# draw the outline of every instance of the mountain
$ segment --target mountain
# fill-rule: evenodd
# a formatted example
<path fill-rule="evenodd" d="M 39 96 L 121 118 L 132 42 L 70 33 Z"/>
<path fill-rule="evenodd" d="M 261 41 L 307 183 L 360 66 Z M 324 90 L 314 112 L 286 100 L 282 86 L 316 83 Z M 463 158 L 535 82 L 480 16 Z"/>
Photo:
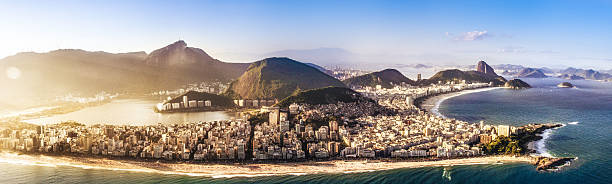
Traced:
<path fill-rule="evenodd" d="M 287 58 L 283 58 L 273 57 L 252 63 L 248 68 L 246 72 L 235 81 L 230 84 L 226 94 L 235 98 L 252 99 L 282 99 L 302 90 L 326 87 L 330 86 L 341 87 L 346 86 L 340 81 L 322 72 L 317 69 L 300 62 Z"/>
<path fill-rule="evenodd" d="M 477 63 L 476 70 L 478 72 L 486 74 L 484 75 L 495 76 L 499 76 L 493 71 L 495 70 L 484 61 L 480 61 Z"/>
<path fill-rule="evenodd" d="M 524 69 L 520 71 L 517 75 L 517 77 L 526 78 L 545 78 L 547 77 L 542 70 L 533 68 L 524 68 Z"/>
<path fill-rule="evenodd" d="M 229 81 L 238 78 L 246 69 L 250 65 L 247 63 L 225 63 L 213 58 L 201 49 L 198 48 L 188 47 L 184 41 L 180 40 L 179 41 L 154 51 L 149 54 L 144 61 L 147 65 L 155 68 L 158 75 L 156 83 L 161 86 L 175 86 L 172 84 L 181 84 L 204 81 L 214 81 L 212 80 Z"/>
<path fill-rule="evenodd" d="M 32 106 L 40 105 L 52 102 L 56 96 L 71 94 L 94 94 L 101 91 L 114 92 L 121 92 L 147 88 L 155 84 L 148 79 L 156 76 L 155 72 L 152 67 L 146 66 L 143 61 L 147 55 L 143 52 L 125 53 L 116 54 L 103 52 L 94 52 L 72 49 L 64 49 L 43 53 L 20 53 L 0 60 L 0 72 L 10 69 L 18 71 L 22 74 L 16 79 L 9 78 L 5 75 L 0 75 L 0 82 L 5 90 L 0 95 L 0 101 L 22 108 Z"/>
<path fill-rule="evenodd" d="M 440 81 L 444 83 L 453 81 L 451 82 L 459 83 L 463 81 L 475 83 L 476 82 L 486 83 L 493 82 L 494 85 L 503 85 L 507 80 L 500 76 L 494 76 L 482 72 L 474 71 L 463 71 L 456 69 L 452 69 L 450 70 L 446 70 L 438 72 L 428 79 L 419 81 L 419 85 L 437 84 Z"/>
<path fill-rule="evenodd" d="M 290 96 L 284 99 L 277 103 L 277 106 L 283 107 L 287 107 L 293 103 L 302 104 L 318 105 L 321 104 L 335 104 L 339 102 L 352 103 L 350 102 L 372 101 L 372 100 L 368 98 L 363 96 L 359 93 L 352 90 L 348 88 L 342 87 L 323 87 L 325 88 L 320 88 L 302 91 L 296 94 Z"/>
<path fill-rule="evenodd" d="M 573 78 L 581 79 L 579 78 L 594 80 L 608 80 L 612 79 L 612 75 L 607 73 L 597 71 L 590 69 L 587 70 L 583 69 L 579 69 L 570 67 L 568 68 L 560 71 L 562 79 L 563 78 L 567 78 L 567 76 L 578 76 Z"/>
<path fill-rule="evenodd" d="M 137 94 L 142 94 L 153 90 L 178 88 L 188 83 L 206 81 L 230 81 L 239 77 L 248 67 L 249 63 L 225 63 L 212 58 L 201 49 L 187 47 L 184 41 L 178 41 L 163 48 L 154 51 L 150 54 L 143 52 L 117 53 L 95 52 L 73 49 L 64 49 L 41 53 L 26 52 L 7 57 L 0 60 L 0 71 L 16 71 L 22 75 L 13 80 L 5 75 L 0 75 L 0 81 L 4 89 L 11 89 L 0 93 L 0 100 L 8 105 L 24 107 L 42 105 L 53 101 L 56 96 L 63 96 L 68 94 L 81 95 L 91 95 L 104 91 L 111 93 L 131 92 Z"/>
<path fill-rule="evenodd" d="M 531 88 L 531 86 L 525 82 L 519 79 L 514 79 L 507 81 L 504 85 L 504 87 L 508 88 L 517 89 Z"/>
<path fill-rule="evenodd" d="M 558 77 L 561 78 L 571 80 L 583 80 L 586 78 L 578 76 L 574 74 L 563 74 Z"/>
<path fill-rule="evenodd" d="M 384 88 L 391 88 L 395 85 L 403 83 L 414 85 L 416 82 L 408 78 L 398 71 L 394 69 L 386 69 L 384 70 L 367 74 L 350 78 L 343 81 L 347 86 L 364 86 L 375 87 L 376 85 L 380 85 Z"/>

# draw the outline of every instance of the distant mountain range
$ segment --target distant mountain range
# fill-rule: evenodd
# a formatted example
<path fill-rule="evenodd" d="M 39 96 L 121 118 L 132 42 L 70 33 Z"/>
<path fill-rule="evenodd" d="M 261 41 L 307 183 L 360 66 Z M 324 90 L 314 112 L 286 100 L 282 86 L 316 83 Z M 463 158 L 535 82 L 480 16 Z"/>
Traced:
<path fill-rule="evenodd" d="M 521 70 L 516 76 L 522 78 L 545 78 L 549 76 L 545 75 L 542 69 L 529 68 L 525 68 Z"/>
<path fill-rule="evenodd" d="M 406 77 L 398 71 L 394 69 L 386 69 L 384 70 L 367 74 L 350 78 L 343 81 L 346 85 L 351 86 L 364 86 L 375 87 L 376 85 L 380 85 L 384 88 L 391 88 L 395 85 L 398 85 L 403 83 L 415 86 L 416 82 Z"/>
<path fill-rule="evenodd" d="M 539 68 L 532 68 L 526 67 L 519 65 L 509 65 L 494 65 L 493 67 L 499 70 L 504 70 L 503 75 L 528 78 L 556 77 L 562 78 L 570 80 L 582 80 L 586 79 L 593 80 L 603 80 L 612 81 L 612 75 L 610 70 L 604 70 L 598 71 L 591 69 L 580 69 L 571 67 L 564 69 L 553 69 L 545 67 Z"/>
<path fill-rule="evenodd" d="M 291 95 L 299 92 L 305 90 L 332 86 L 333 87 L 346 87 L 342 82 L 306 64 L 287 58 L 274 57 L 255 62 L 250 65 L 245 73 L 235 81 L 231 83 L 229 88 L 226 94 L 235 98 L 252 99 L 283 99 Z"/>
<path fill-rule="evenodd" d="M 149 54 L 143 52 L 121 53 L 117 54 L 104 52 L 95 52 L 73 49 L 67 49 L 57 50 L 45 53 L 20 53 L 0 60 L 0 71 L 5 71 L 9 68 L 16 68 L 22 73 L 18 79 L 10 79 L 4 75 L 0 76 L 0 81 L 4 89 L 10 89 L 0 93 L 0 100 L 18 106 L 38 105 L 59 95 L 74 94 L 92 95 L 101 91 L 112 92 L 133 92 L 140 93 L 160 89 L 177 88 L 188 83 L 206 81 L 230 81 L 239 77 L 248 67 L 250 63 L 226 63 L 212 58 L 201 49 L 188 47 L 184 41 L 178 41 L 165 47 L 156 50 Z"/>

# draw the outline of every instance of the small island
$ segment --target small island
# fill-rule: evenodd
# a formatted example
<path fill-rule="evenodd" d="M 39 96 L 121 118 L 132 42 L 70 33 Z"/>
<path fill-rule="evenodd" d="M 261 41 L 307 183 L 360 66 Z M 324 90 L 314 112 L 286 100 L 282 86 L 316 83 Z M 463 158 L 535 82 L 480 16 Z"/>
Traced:
<path fill-rule="evenodd" d="M 571 83 L 567 82 L 563 82 L 559 84 L 558 83 L 557 87 L 562 88 L 570 88 L 574 87 Z"/>
<path fill-rule="evenodd" d="M 531 88 L 531 86 L 525 82 L 519 79 L 514 79 L 507 81 L 504 86 L 504 87 L 514 89 L 522 89 Z"/>

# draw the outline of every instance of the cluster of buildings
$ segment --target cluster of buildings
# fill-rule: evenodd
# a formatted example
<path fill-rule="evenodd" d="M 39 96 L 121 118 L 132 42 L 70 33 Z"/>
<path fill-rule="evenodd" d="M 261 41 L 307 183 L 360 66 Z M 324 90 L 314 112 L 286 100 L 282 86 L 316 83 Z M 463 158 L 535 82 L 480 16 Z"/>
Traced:
<path fill-rule="evenodd" d="M 211 100 L 190 100 L 187 95 L 183 95 L 185 96 L 182 96 L 182 101 L 178 102 L 173 102 L 159 103 L 157 106 L 157 110 L 162 111 L 180 110 L 183 109 L 204 108 L 209 108 L 213 105 Z"/>
<path fill-rule="evenodd" d="M 253 158 L 256 160 L 266 160 L 270 159 L 281 160 L 296 160 L 308 158 L 321 159 L 325 159 L 334 157 L 338 155 L 341 145 L 339 133 L 339 124 L 335 121 L 330 121 L 323 125 L 315 127 L 311 124 L 307 124 L 304 120 L 288 119 L 288 117 L 296 115 L 303 107 L 293 104 L 289 108 L 289 112 L 282 112 L 278 107 L 265 108 L 265 111 L 269 113 L 268 121 L 254 126 L 253 145 Z"/>
<path fill-rule="evenodd" d="M 172 90 L 162 90 L 153 92 L 149 95 L 156 96 L 177 96 L 183 94 L 188 91 L 192 91 L 203 92 L 214 94 L 220 94 L 224 92 L 229 86 L 229 85 L 230 84 L 217 81 L 213 82 L 206 82 L 194 83 L 188 84 L 183 88 Z"/>
<path fill-rule="evenodd" d="M 238 99 L 240 100 L 235 100 L 233 101 L 236 106 L 246 108 L 256 108 L 266 106 L 272 106 L 278 102 L 277 100 L 267 99 Z"/>
<path fill-rule="evenodd" d="M 248 145 L 250 138 L 251 127 L 248 121 L 237 120 L 239 121 L 222 121 L 191 123 L 176 125 L 134 126 L 119 126 L 105 125 L 85 126 L 73 123 L 65 123 L 40 127 L 35 129 L 8 129 L 2 130 L 0 140 L 0 148 L 10 150 L 28 151 L 47 153 L 76 153 L 90 155 L 97 155 L 151 159 L 182 160 L 242 160 L 246 158 Z"/>
<path fill-rule="evenodd" d="M 104 92 L 100 92 L 92 97 L 88 97 L 76 96 L 72 94 L 69 94 L 64 96 L 56 97 L 55 101 L 68 102 L 79 103 L 83 104 L 90 103 L 103 102 L 111 100 L 119 96 L 119 94 L 111 94 Z"/>

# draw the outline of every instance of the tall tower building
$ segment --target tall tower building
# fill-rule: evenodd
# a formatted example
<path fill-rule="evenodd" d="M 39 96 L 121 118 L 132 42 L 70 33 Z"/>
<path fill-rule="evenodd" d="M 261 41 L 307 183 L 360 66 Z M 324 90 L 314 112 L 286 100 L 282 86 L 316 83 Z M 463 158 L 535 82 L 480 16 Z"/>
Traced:
<path fill-rule="evenodd" d="M 185 94 L 185 96 L 183 96 L 183 103 L 185 108 L 188 108 L 189 106 L 188 98 Z"/>

